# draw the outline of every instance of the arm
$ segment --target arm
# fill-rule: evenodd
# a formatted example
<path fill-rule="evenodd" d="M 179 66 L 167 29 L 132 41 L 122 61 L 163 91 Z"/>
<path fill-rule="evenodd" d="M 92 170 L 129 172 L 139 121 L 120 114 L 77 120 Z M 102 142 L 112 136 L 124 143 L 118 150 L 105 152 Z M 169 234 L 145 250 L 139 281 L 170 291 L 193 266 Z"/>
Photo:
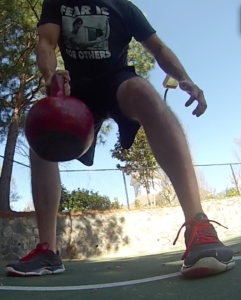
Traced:
<path fill-rule="evenodd" d="M 38 66 L 45 80 L 46 89 L 47 95 L 51 95 L 51 82 L 52 78 L 56 71 L 57 65 L 57 60 L 55 52 L 58 42 L 60 34 L 60 26 L 55 24 L 47 23 L 46 24 L 39 26 L 38 30 L 39 40 L 37 48 L 37 60 Z M 69 72 L 65 70 L 61 72 L 65 78 L 66 82 L 65 87 L 65 94 L 68 95 L 70 94 L 70 87 L 68 82 L 70 81 Z"/>
<path fill-rule="evenodd" d="M 155 30 L 150 24 L 142 12 L 131 2 L 127 2 L 126 4 L 129 8 L 129 14 L 127 19 L 127 23 L 129 27 L 129 30 L 132 36 L 146 48 L 155 58 L 161 68 L 165 72 L 172 77 L 179 81 L 179 82 L 188 79 L 190 82 L 190 79 L 187 74 L 185 70 L 177 58 L 174 54 L 158 37 Z"/>
<path fill-rule="evenodd" d="M 162 70 L 175 79 L 179 82 L 179 87 L 183 90 L 187 92 L 190 96 L 189 100 L 186 103 L 186 107 L 190 106 L 194 101 L 198 100 L 198 105 L 194 111 L 193 110 L 193 115 L 200 116 L 206 111 L 207 107 L 206 101 L 204 97 L 203 91 L 199 89 L 198 85 L 195 85 L 186 72 L 184 68 L 178 59 L 172 51 L 160 40 L 156 34 L 155 33 L 141 43 L 155 58 L 159 65 Z"/>
<path fill-rule="evenodd" d="M 142 44 L 154 57 L 162 70 L 173 78 L 180 82 L 183 81 L 187 80 L 191 80 L 187 74 L 184 68 L 176 56 L 159 38 L 155 33 L 148 38 L 144 41 L 143 40 Z"/>
<path fill-rule="evenodd" d="M 43 75 L 45 81 L 49 81 L 47 80 L 52 77 L 56 70 L 57 66 L 57 61 L 55 52 L 56 46 L 57 46 L 60 34 L 60 26 L 54 24 L 46 23 L 48 24 L 40 25 L 38 29 L 39 40 L 37 48 L 37 61 L 40 71 Z"/>

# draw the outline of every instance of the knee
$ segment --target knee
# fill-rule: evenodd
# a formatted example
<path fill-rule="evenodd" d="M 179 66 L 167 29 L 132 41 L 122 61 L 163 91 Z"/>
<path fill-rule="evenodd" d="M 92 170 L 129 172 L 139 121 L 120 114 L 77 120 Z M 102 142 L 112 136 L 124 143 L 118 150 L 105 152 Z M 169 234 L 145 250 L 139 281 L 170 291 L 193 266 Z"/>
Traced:
<path fill-rule="evenodd" d="M 120 108 L 124 114 L 133 119 L 139 120 L 141 115 L 144 113 L 145 114 L 150 110 L 152 111 L 161 105 L 166 105 L 157 92 L 153 87 L 147 80 L 138 77 L 127 81 L 122 84 L 118 90 L 117 97 Z"/>
<path fill-rule="evenodd" d="M 152 86 L 147 80 L 137 77 L 132 79 L 131 79 L 124 82 L 120 87 L 118 91 L 118 99 L 127 99 L 128 102 L 130 100 L 128 99 L 132 99 L 134 101 L 149 101 L 153 98 L 153 94 L 156 93 L 156 92 Z"/>

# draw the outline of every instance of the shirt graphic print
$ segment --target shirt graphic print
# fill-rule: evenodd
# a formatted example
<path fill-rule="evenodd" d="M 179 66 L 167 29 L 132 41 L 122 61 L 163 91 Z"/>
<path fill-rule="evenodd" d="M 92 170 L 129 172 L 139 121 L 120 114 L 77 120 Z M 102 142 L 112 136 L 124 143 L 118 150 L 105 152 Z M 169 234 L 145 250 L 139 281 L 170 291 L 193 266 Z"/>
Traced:
<path fill-rule="evenodd" d="M 92 15 L 93 7 L 92 9 L 88 6 L 82 6 L 80 11 L 79 7 L 69 8 L 71 7 L 61 6 L 62 21 L 62 25 L 63 41 L 66 48 L 66 53 L 70 56 L 74 58 L 81 59 L 103 59 L 110 58 L 111 54 L 109 50 L 109 40 L 110 32 L 109 17 L 108 8 L 103 8 L 95 7 L 96 12 Z M 99 56 L 98 54 L 96 58 L 96 51 L 98 51 Z"/>

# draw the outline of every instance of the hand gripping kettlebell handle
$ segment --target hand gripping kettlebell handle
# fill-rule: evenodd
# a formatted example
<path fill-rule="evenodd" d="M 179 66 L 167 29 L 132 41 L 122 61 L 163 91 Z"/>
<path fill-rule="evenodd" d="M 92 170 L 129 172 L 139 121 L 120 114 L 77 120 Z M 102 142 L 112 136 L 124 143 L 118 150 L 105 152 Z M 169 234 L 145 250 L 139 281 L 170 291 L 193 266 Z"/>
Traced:
<path fill-rule="evenodd" d="M 63 97 L 65 94 L 65 86 L 64 88 L 65 83 L 65 79 L 64 75 L 63 75 L 59 73 L 55 73 L 52 78 L 51 83 L 51 96 Z"/>

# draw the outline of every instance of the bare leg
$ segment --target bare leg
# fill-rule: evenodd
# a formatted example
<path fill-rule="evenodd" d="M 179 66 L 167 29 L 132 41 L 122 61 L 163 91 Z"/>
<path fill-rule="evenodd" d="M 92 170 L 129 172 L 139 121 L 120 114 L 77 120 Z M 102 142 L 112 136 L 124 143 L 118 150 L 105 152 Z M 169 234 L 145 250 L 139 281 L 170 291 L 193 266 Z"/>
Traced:
<path fill-rule="evenodd" d="M 57 163 L 48 162 L 40 158 L 35 154 L 31 150 L 30 154 L 32 177 L 32 191 L 34 204 L 36 212 L 37 221 L 39 232 L 40 239 L 40 243 L 47 242 L 50 246 L 50 250 L 56 252 L 56 235 L 57 215 L 61 193 L 61 187 L 59 171 Z"/>
<path fill-rule="evenodd" d="M 138 120 L 145 130 L 150 146 L 158 163 L 166 173 L 172 182 L 185 215 L 186 220 L 190 220 L 198 213 L 203 211 L 201 206 L 198 186 L 190 154 L 184 133 L 176 118 L 151 85 L 145 80 L 139 78 L 135 78 L 123 83 L 120 87 L 117 94 L 119 104 L 122 111 L 126 116 L 132 119 Z"/>

